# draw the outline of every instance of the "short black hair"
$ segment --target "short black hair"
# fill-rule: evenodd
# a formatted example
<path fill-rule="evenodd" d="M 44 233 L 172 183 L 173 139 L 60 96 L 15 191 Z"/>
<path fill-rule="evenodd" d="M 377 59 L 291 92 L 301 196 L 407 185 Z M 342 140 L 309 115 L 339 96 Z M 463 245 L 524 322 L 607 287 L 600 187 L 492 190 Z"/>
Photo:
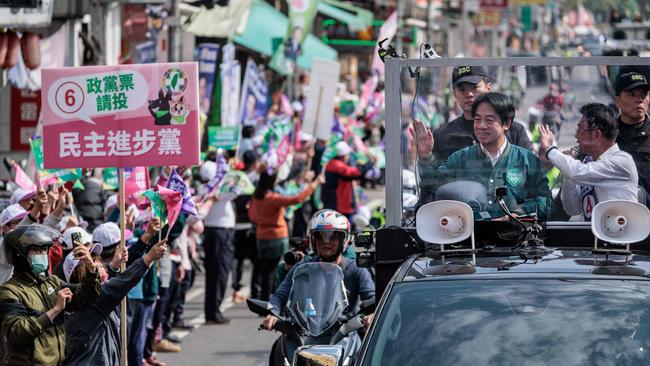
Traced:
<path fill-rule="evenodd" d="M 242 128 L 242 137 L 245 138 L 251 138 L 254 136 L 255 132 L 255 128 L 254 126 L 246 125 Z"/>
<path fill-rule="evenodd" d="M 600 103 L 588 103 L 579 108 L 579 112 L 584 116 L 588 126 L 588 128 L 593 129 L 594 128 L 600 130 L 607 139 L 612 140 L 616 139 L 618 132 L 616 120 L 613 112 L 607 105 Z"/>
<path fill-rule="evenodd" d="M 512 123 L 514 120 L 516 111 L 514 103 L 510 97 L 498 92 L 488 92 L 477 97 L 472 106 L 472 116 L 474 116 L 478 107 L 481 103 L 487 103 L 493 108 L 500 118 L 502 126 L 508 120 Z"/>

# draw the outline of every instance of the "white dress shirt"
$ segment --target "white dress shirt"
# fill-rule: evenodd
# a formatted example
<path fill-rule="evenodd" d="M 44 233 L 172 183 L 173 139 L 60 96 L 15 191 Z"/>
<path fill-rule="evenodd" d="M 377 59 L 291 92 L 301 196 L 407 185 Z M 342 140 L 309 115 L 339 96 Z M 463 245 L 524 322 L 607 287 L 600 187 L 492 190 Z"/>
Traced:
<path fill-rule="evenodd" d="M 490 159 L 492 167 L 494 167 L 505 151 L 508 144 L 508 142 L 507 138 L 506 138 L 495 155 L 494 156 L 481 144 L 479 144 L 481 149 L 486 156 Z"/>
<path fill-rule="evenodd" d="M 548 159 L 563 173 L 563 180 L 561 194 L 561 199 L 565 212 L 570 215 L 576 215 L 582 213 L 585 219 L 590 219 L 593 206 L 598 203 L 617 199 L 638 202 L 638 173 L 632 156 L 626 152 L 620 150 L 616 143 L 599 156 L 598 160 L 584 163 L 562 153 L 557 149 L 552 149 L 548 154 Z M 589 191 L 595 192 L 595 201 L 589 201 L 585 194 Z"/>

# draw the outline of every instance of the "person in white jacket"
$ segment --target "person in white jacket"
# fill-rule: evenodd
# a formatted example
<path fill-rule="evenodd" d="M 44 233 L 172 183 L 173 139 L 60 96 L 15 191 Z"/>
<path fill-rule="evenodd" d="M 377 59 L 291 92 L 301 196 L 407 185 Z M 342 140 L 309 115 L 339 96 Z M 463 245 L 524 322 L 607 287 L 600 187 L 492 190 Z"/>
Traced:
<path fill-rule="evenodd" d="M 560 170 L 564 177 L 561 192 L 561 200 L 565 211 L 570 215 L 582 214 L 584 221 L 590 221 L 592 208 L 598 203 L 615 199 L 638 202 L 638 173 L 633 159 L 631 155 L 619 149 L 616 143 L 617 131 L 616 121 L 613 112 L 606 105 L 599 103 L 590 103 L 579 108 L 582 117 L 578 124 L 575 136 L 581 152 L 587 156 L 582 162 L 570 155 L 559 151 L 553 144 L 553 134 L 547 126 L 540 126 L 541 137 L 540 145 L 549 160 Z"/>

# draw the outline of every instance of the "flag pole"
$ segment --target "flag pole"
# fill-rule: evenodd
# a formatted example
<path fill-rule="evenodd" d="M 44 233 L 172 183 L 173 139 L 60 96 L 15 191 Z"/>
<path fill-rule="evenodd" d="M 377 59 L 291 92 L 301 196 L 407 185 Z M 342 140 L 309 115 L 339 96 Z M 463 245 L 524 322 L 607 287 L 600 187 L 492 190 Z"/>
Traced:
<path fill-rule="evenodd" d="M 120 216 L 119 218 L 121 235 L 120 246 L 121 253 L 124 253 L 125 249 L 125 227 L 126 223 L 125 200 L 125 185 L 124 168 L 118 168 L 119 176 L 119 204 Z M 127 301 L 126 296 L 122 299 L 121 306 L 120 322 L 121 326 L 120 328 L 121 334 L 121 349 L 120 366 L 127 366 Z M 126 263 L 121 263 L 121 272 L 123 273 L 126 269 Z"/>

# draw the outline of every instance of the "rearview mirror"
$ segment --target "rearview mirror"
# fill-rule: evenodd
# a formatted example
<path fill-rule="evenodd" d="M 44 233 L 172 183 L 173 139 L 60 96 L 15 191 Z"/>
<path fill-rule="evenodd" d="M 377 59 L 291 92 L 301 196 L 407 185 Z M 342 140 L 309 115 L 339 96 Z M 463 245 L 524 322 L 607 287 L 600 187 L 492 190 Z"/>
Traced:
<path fill-rule="evenodd" d="M 246 299 L 247 305 L 250 311 L 261 316 L 272 315 L 273 305 L 268 302 L 260 300 L 250 299 Z"/>

